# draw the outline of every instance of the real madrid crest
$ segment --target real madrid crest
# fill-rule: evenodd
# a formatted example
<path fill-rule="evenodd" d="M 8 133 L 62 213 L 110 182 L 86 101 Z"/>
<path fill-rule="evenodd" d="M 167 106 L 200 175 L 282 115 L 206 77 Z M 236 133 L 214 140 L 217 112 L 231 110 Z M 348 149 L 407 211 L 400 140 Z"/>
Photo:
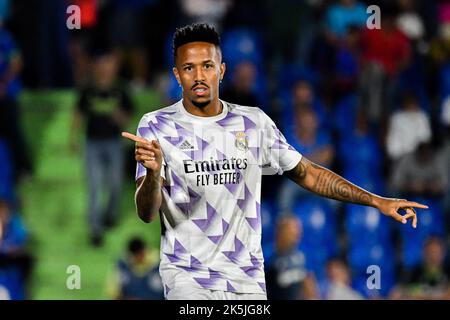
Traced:
<path fill-rule="evenodd" d="M 235 145 L 239 150 L 243 151 L 247 151 L 248 149 L 248 141 L 245 132 L 238 132 L 236 135 Z"/>

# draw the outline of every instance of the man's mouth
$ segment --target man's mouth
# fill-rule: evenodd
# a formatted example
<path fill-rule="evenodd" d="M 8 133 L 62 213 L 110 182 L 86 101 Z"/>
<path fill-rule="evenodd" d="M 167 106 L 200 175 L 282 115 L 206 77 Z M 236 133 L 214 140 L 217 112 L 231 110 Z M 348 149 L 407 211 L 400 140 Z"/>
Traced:
<path fill-rule="evenodd" d="M 206 95 L 206 94 L 208 90 L 208 88 L 203 86 L 198 86 L 193 89 L 194 93 L 198 96 L 202 96 Z"/>

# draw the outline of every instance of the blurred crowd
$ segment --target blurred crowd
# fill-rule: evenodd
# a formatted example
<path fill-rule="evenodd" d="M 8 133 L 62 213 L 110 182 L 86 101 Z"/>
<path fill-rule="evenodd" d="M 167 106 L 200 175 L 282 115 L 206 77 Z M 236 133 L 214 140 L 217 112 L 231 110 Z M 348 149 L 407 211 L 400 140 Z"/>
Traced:
<path fill-rule="evenodd" d="M 124 156 L 118 132 L 125 127 L 134 111 L 131 96 L 147 89 L 158 91 L 162 107 L 181 98 L 180 88 L 171 73 L 173 64 L 171 41 L 175 28 L 193 22 L 212 23 L 221 33 L 223 59 L 228 68 L 221 89 L 220 98 L 233 103 L 260 107 L 272 117 L 292 145 L 306 157 L 333 170 L 356 184 L 381 195 L 417 201 L 428 205 L 431 209 L 419 211 L 419 229 L 396 224 L 372 208 L 341 203 L 315 196 L 276 176 L 264 176 L 262 196 L 263 247 L 266 264 L 269 299 L 311 299 L 418 298 L 437 299 L 450 298 L 450 270 L 447 257 L 449 245 L 450 209 L 450 2 L 407 0 L 386 1 L 330 0 L 71 0 L 0 0 L 0 230 L 3 236 L 0 246 L 0 297 L 10 271 L 2 264 L 11 261 L 11 241 L 17 249 L 25 243 L 25 230 L 20 221 L 20 207 L 15 190 L 22 177 L 32 174 L 34 165 L 27 154 L 19 119 L 18 96 L 23 88 L 40 89 L 72 88 L 80 94 L 71 130 L 79 130 L 81 121 L 86 121 L 86 165 L 91 171 L 89 182 L 89 222 L 92 245 L 101 246 L 104 231 L 117 220 L 117 201 L 123 181 L 119 173 L 124 171 Z M 72 3 L 81 8 L 81 30 L 70 30 L 66 28 L 67 8 Z M 381 29 L 367 28 L 367 7 L 374 4 L 380 7 Z M 381 276 L 372 287 L 368 285 L 369 266 L 378 266 Z M 109 189 L 110 201 L 102 209 L 96 192 L 102 188 Z M 25 280 L 32 258 L 21 259 L 18 269 Z M 136 240 L 129 248 L 134 255 L 144 245 Z M 106 166 L 98 166 L 99 161 L 112 157 L 117 160 Z M 103 175 L 111 180 L 99 185 Z M 109 123 L 100 129 L 97 123 Z M 119 267 L 128 270 L 124 261 Z"/>

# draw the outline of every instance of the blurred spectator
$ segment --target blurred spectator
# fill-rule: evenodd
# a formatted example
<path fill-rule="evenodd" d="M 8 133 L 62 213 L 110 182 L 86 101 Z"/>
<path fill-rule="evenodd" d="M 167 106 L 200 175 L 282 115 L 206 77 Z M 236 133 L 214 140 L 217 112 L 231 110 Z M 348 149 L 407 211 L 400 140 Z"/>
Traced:
<path fill-rule="evenodd" d="M 288 140 L 297 141 L 297 132 L 299 129 L 299 124 L 300 118 L 298 114 L 301 110 L 310 109 L 315 113 L 315 122 L 318 121 L 318 124 L 310 124 L 313 126 L 318 126 L 322 129 L 328 129 L 329 124 L 330 124 L 327 112 L 321 100 L 315 92 L 311 81 L 305 79 L 300 75 L 296 75 L 290 90 L 283 88 L 285 81 L 281 80 L 280 84 L 282 92 L 280 96 L 283 105 L 282 114 L 282 124 L 283 130 Z"/>
<path fill-rule="evenodd" d="M 32 257 L 26 248 L 28 233 L 19 215 L 13 213 L 10 203 L 6 200 L 0 197 L 0 288 L 3 288 L 3 293 L 8 298 L 14 300 L 22 300 L 28 298 L 27 291 L 28 282 L 32 269 L 33 261 Z"/>
<path fill-rule="evenodd" d="M 350 273 L 348 267 L 342 260 L 338 259 L 332 259 L 327 262 L 327 278 L 321 285 L 321 294 L 324 299 L 329 300 L 360 300 L 364 297 L 351 287 L 351 278 Z"/>
<path fill-rule="evenodd" d="M 178 0 L 181 13 L 180 21 L 178 21 L 180 25 L 188 24 L 201 21 L 203 23 L 207 23 L 213 25 L 218 31 L 222 30 L 222 24 L 226 14 L 231 6 L 234 0 Z"/>
<path fill-rule="evenodd" d="M 18 178 L 28 175 L 32 173 L 32 164 L 30 158 L 29 150 L 25 144 L 25 140 L 22 133 L 20 119 L 20 107 L 18 101 L 18 96 L 21 90 L 21 84 L 19 80 L 19 74 L 22 68 L 22 61 L 20 53 L 11 34 L 3 28 L 0 20 L 0 139 L 3 139 L 11 153 L 11 163 L 14 163 L 14 172 L 13 177 L 16 182 Z"/>
<path fill-rule="evenodd" d="M 430 121 L 426 113 L 422 110 L 420 108 L 414 96 L 409 94 L 406 94 L 403 99 L 401 109 L 393 113 L 389 121 L 389 125 L 387 134 L 386 147 L 388 156 L 393 160 L 397 160 L 408 153 L 414 152 L 420 143 L 430 141 L 432 133 L 431 130 Z"/>
<path fill-rule="evenodd" d="M 328 39 L 331 43 L 335 43 L 344 37 L 349 27 L 354 26 L 361 28 L 366 25 L 366 23 L 368 16 L 366 12 L 366 7 L 363 3 L 353 0 L 340 0 L 335 4 L 330 6 L 327 11 L 326 16 L 327 30 L 327 35 Z"/>
<path fill-rule="evenodd" d="M 353 25 L 348 27 L 340 45 L 336 48 L 335 76 L 335 86 L 334 90 L 337 94 L 336 100 L 353 92 L 357 86 L 359 73 L 360 55 L 359 45 L 360 37 L 360 31 L 358 27 Z"/>
<path fill-rule="evenodd" d="M 381 16 L 382 29 L 364 29 L 361 38 L 362 60 L 362 72 L 360 76 L 360 91 L 363 103 L 368 109 L 368 113 L 371 121 L 377 122 L 385 116 L 392 108 L 397 78 L 401 71 L 405 69 L 410 63 L 411 51 L 410 40 L 396 27 L 395 20 L 396 15 L 393 11 L 386 9 Z"/>
<path fill-rule="evenodd" d="M 312 161 L 326 167 L 330 167 L 334 159 L 334 148 L 329 133 L 323 129 L 319 129 L 319 123 L 317 115 L 311 107 L 301 107 L 295 110 L 295 136 L 291 137 L 288 136 L 288 140 L 292 146 L 306 157 Z M 309 193 L 304 189 L 299 187 L 293 182 L 289 180 L 285 180 L 279 194 L 279 207 L 282 212 L 288 211 L 292 211 L 292 207 L 295 200 L 300 196 Z"/>
<path fill-rule="evenodd" d="M 115 224 L 118 216 L 123 176 L 124 154 L 120 133 L 127 124 L 133 110 L 132 101 L 126 90 L 119 82 L 117 78 L 117 72 L 118 64 L 116 55 L 105 49 L 96 52 L 93 60 L 93 82 L 80 92 L 79 100 L 74 115 L 71 142 L 73 148 L 75 142 L 74 138 L 81 125 L 83 119 L 86 123 L 86 170 L 88 185 L 88 214 L 91 236 L 92 245 L 101 245 L 105 227 L 109 227 Z M 106 205 L 101 204 L 105 192 L 106 194 Z"/>
<path fill-rule="evenodd" d="M 438 16 L 439 17 L 435 17 L 439 23 L 436 37 L 430 42 L 430 56 L 435 63 L 440 64 L 447 62 L 450 55 L 450 15 L 448 14 L 450 11 L 450 3 L 443 1 L 439 3 Z"/>
<path fill-rule="evenodd" d="M 72 4 L 77 5 L 80 9 L 81 15 L 80 20 L 81 28 L 77 29 L 71 30 L 71 39 L 69 48 L 73 63 L 74 85 L 81 86 L 85 85 L 88 80 L 89 68 L 89 48 L 92 44 L 96 32 L 96 28 L 99 29 L 99 19 L 100 3 L 96 0 L 72 0 Z"/>
<path fill-rule="evenodd" d="M 272 57 L 271 61 L 275 66 L 289 63 L 298 64 L 307 64 L 312 45 L 316 36 L 319 32 L 319 28 L 320 22 L 318 18 L 318 11 L 324 1 L 320 0 L 316 1 L 269 0 L 267 1 L 266 9 L 269 15 L 266 27 L 268 42 L 268 46 Z"/>
<path fill-rule="evenodd" d="M 400 12 L 396 19 L 396 23 L 399 29 L 411 40 L 418 42 L 424 38 L 425 34 L 425 29 L 424 22 L 421 16 L 417 12 L 414 0 L 397 0 L 398 4 L 400 8 Z"/>
<path fill-rule="evenodd" d="M 275 251 L 266 272 L 266 284 L 269 300 L 291 300 L 310 299 L 317 298 L 317 290 L 314 275 L 306 269 L 305 256 L 302 252 L 298 250 L 298 245 L 301 240 L 302 228 L 300 221 L 295 216 L 287 215 L 283 215 L 276 224 L 275 245 Z"/>
<path fill-rule="evenodd" d="M 114 272 L 110 277 L 107 284 L 108 295 L 113 299 L 130 300 L 163 300 L 164 298 L 162 282 L 159 273 L 159 257 L 156 251 L 152 250 L 148 250 L 143 240 L 138 237 L 133 237 L 128 244 L 128 249 L 124 257 L 117 262 Z"/>
<path fill-rule="evenodd" d="M 71 87 L 73 83 L 72 65 L 70 59 L 69 47 L 70 39 L 70 31 L 67 27 L 66 21 L 67 17 L 66 9 L 68 5 L 66 1 L 56 0 L 48 0 L 44 1 L 35 1 L 30 8 L 27 0 L 24 10 L 28 10 L 34 12 L 30 15 L 31 21 L 23 21 L 24 33 L 24 38 L 30 39 L 29 32 L 33 29 L 33 38 L 36 38 L 35 47 L 31 47 L 26 62 L 29 62 L 33 69 L 28 71 L 33 72 L 33 77 L 38 87 L 43 88 L 64 88 Z"/>
<path fill-rule="evenodd" d="M 442 197 L 449 186 L 448 179 L 449 162 L 446 161 L 443 154 L 436 152 L 431 143 L 420 143 L 416 151 L 407 155 L 398 162 L 393 171 L 391 184 L 393 189 L 402 196 L 420 196 L 431 197 L 435 196 Z"/>
<path fill-rule="evenodd" d="M 355 125 L 347 129 L 348 131 L 342 133 L 339 138 L 338 151 L 337 153 L 340 160 L 341 169 L 345 177 L 365 176 L 377 178 L 382 178 L 383 157 L 381 148 L 379 144 L 378 139 L 369 123 L 369 120 L 366 111 L 362 108 L 358 108 L 356 116 Z"/>
<path fill-rule="evenodd" d="M 401 284 L 392 291 L 391 298 L 394 299 L 434 299 L 439 300 L 446 299 L 450 299 L 450 269 L 448 265 L 445 261 L 446 251 L 444 241 L 437 237 L 432 236 L 427 239 L 424 245 L 422 263 L 411 272 L 405 276 Z"/>
<path fill-rule="evenodd" d="M 8 18 L 10 11 L 10 0 L 1 0 L 0 3 L 0 19 L 2 22 L 6 20 Z"/>
<path fill-rule="evenodd" d="M 320 130 L 318 117 L 316 112 L 312 108 L 306 107 L 297 109 L 295 114 L 296 132 L 295 140 L 292 141 L 294 148 L 313 161 L 321 165 L 329 167 L 332 163 L 334 158 L 334 150 L 329 133 L 325 130 Z"/>
<path fill-rule="evenodd" d="M 258 30 L 263 30 L 267 25 L 268 12 L 267 11 L 267 5 L 258 0 L 235 1 L 233 0 L 229 5 L 229 7 L 223 23 L 224 30 L 232 29 L 238 27 L 243 27 L 252 28 Z"/>
<path fill-rule="evenodd" d="M 231 84 L 225 87 L 222 94 L 222 98 L 226 101 L 232 103 L 248 106 L 258 106 L 259 104 L 258 100 L 254 92 L 253 92 L 255 84 L 256 70 L 256 66 L 252 62 L 248 61 L 243 61 L 235 66 L 233 71 L 232 76 Z"/>
<path fill-rule="evenodd" d="M 147 27 L 147 21 L 150 8 L 155 5 L 160 1 L 156 0 L 111 0 L 107 18 L 109 22 L 109 37 L 113 47 L 120 54 L 120 60 L 130 67 L 128 68 L 131 81 L 130 88 L 138 90 L 145 88 L 148 78 L 148 58 L 145 48 L 145 43 L 147 40 L 146 34 L 150 28 Z"/>

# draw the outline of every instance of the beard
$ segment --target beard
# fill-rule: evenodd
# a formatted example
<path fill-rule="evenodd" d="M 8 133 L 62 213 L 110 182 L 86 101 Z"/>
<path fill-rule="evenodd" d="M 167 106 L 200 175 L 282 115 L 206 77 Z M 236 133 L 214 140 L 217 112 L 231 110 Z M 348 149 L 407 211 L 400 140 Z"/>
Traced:
<path fill-rule="evenodd" d="M 191 99 L 192 104 L 196 107 L 200 109 L 202 109 L 208 105 L 211 101 L 212 100 L 203 101 L 205 102 L 200 102 L 192 100 Z"/>

